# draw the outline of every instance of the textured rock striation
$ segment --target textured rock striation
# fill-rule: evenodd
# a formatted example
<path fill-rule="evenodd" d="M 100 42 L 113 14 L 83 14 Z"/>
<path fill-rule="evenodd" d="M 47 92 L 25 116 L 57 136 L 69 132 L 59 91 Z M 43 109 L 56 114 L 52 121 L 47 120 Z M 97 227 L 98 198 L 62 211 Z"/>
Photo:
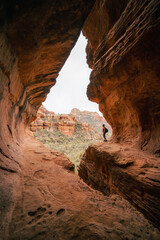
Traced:
<path fill-rule="evenodd" d="M 141 149 L 147 150 L 154 153 L 159 151 L 160 141 L 160 125 L 159 110 L 160 102 L 159 98 L 160 92 L 159 69 L 160 61 L 159 62 L 160 51 L 159 47 L 160 39 L 159 32 L 160 20 L 160 2 L 157 0 L 146 1 L 141 0 L 139 1 L 132 0 L 120 2 L 112 1 L 97 1 L 84 26 L 83 32 L 88 39 L 87 54 L 88 65 L 93 69 L 91 75 L 87 93 L 89 99 L 98 103 L 101 111 L 112 127 L 113 131 L 113 141 L 120 142 L 131 142 Z"/>
<path fill-rule="evenodd" d="M 105 195 L 113 194 L 115 193 L 119 194 L 125 198 L 139 210 L 149 219 L 153 222 L 156 227 L 159 228 L 160 216 L 160 162 L 158 157 L 149 156 L 145 153 L 136 149 L 125 146 L 127 145 L 122 145 L 110 143 L 96 143 L 88 148 L 85 153 L 79 167 L 79 175 L 87 184 L 95 189 L 99 190 Z"/>
<path fill-rule="evenodd" d="M 37 109 L 45 99 L 51 87 L 55 84 L 58 73 L 64 64 L 80 33 L 82 27 L 87 16 L 93 5 L 94 1 L 69 1 L 40 1 L 2 0 L 0 3 L 0 236 L 7 240 L 8 233 L 8 229 L 14 207 L 16 203 L 21 181 L 21 173 L 22 171 L 20 161 L 22 157 L 21 152 L 21 145 L 24 141 L 26 126 L 36 118 Z"/>
<path fill-rule="evenodd" d="M 71 114 L 79 121 L 83 123 L 88 123 L 100 133 L 102 133 L 102 124 L 105 124 L 108 129 L 110 134 L 108 135 L 111 135 L 112 130 L 110 126 L 105 120 L 105 119 L 96 112 L 82 111 L 78 110 L 80 109 L 75 108 L 71 110 Z"/>
<path fill-rule="evenodd" d="M 19 1 L 15 0 L 11 1 L 0 1 L 0 4 L 0 60 L 0 114 L 1 118 L 0 131 L 0 146 L 2 157 L 10 159 L 9 152 L 9 144 L 18 142 L 25 131 L 27 125 L 36 118 L 37 109 L 45 99 L 50 88 L 55 84 L 55 80 L 60 70 L 65 62 L 79 35 L 82 27 L 87 16 L 93 5 L 94 1 L 88 1 L 88 4 L 84 1 L 71 1 L 68 3 L 61 1 L 58 2 L 49 0 L 45 1 Z"/>
<path fill-rule="evenodd" d="M 79 35 L 82 28 L 85 35 L 88 39 L 87 54 L 88 65 L 93 69 L 87 92 L 89 99 L 98 103 L 101 111 L 113 130 L 112 142 L 127 143 L 129 148 L 134 148 L 134 153 L 131 157 L 137 156 L 136 150 L 141 158 L 135 161 L 135 166 L 122 164 L 121 179 L 117 182 L 119 175 L 115 173 L 120 166 L 109 165 L 114 172 L 113 177 L 114 181 L 107 185 L 126 198 L 140 209 L 157 227 L 160 214 L 156 195 L 159 191 L 159 173 L 158 160 L 152 154 L 159 155 L 160 137 L 160 117 L 159 107 L 160 103 L 159 58 L 159 20 L 160 4 L 159 0 L 130 0 L 118 1 L 100 0 L 94 1 L 74 0 L 68 1 L 38 0 L 1 0 L 0 5 L 0 238 L 5 240 L 10 239 L 104 239 L 159 239 L 159 232 L 146 219 L 119 196 L 106 197 L 96 193 L 79 180 L 78 176 L 69 173 L 61 167 L 68 166 L 68 161 L 65 156 L 45 149 L 34 140 L 26 136 L 26 128 L 36 117 L 37 111 L 52 86 L 56 83 L 56 79 Z M 110 179 L 107 174 L 111 171 L 106 172 L 108 161 L 101 172 L 103 161 L 96 168 L 87 166 L 87 158 L 83 158 L 83 168 L 87 176 L 93 177 L 95 173 L 95 183 L 103 182 L 103 178 Z M 138 164 L 143 159 L 143 154 L 138 152 L 142 149 L 151 153 L 146 153 L 144 162 L 150 164 L 156 162 L 153 168 L 147 167 L 147 174 L 143 179 L 140 175 Z M 92 166 L 101 153 L 97 149 Z M 114 158 L 118 160 L 119 154 L 114 152 Z M 125 164 L 128 155 L 123 156 Z M 109 150 L 105 149 L 104 157 Z M 100 179 L 96 179 L 98 172 Z M 132 191 L 135 183 L 136 189 Z M 89 179 L 87 183 L 93 183 Z M 127 178 L 133 180 L 128 182 Z"/>
<path fill-rule="evenodd" d="M 44 106 L 42 105 L 39 109 L 37 113 L 37 117 L 35 121 L 34 121 L 30 124 L 29 128 L 32 132 L 36 132 L 39 130 L 44 130 L 44 129 L 48 131 L 54 131 L 55 129 L 61 132 L 65 135 L 69 136 L 73 136 L 76 130 L 76 127 L 80 128 L 82 132 L 84 132 L 90 135 L 90 132 L 94 131 L 95 138 L 100 139 L 102 139 L 101 138 L 100 134 L 96 133 L 94 129 L 92 128 L 90 124 L 86 123 L 82 123 L 77 120 L 76 119 L 73 114 L 56 114 L 53 112 L 46 110 Z"/>
<path fill-rule="evenodd" d="M 159 50 L 160 38 L 160 2 L 156 0 L 146 1 L 139 1 L 132 0 L 123 2 L 113 1 L 96 1 L 95 5 L 85 23 L 83 32 L 88 39 L 87 52 L 87 61 L 92 70 L 89 85 L 87 91 L 88 98 L 93 101 L 98 103 L 100 109 L 108 123 L 112 126 L 113 133 L 111 141 L 113 148 L 107 142 L 105 148 L 102 144 L 98 146 L 94 145 L 86 151 L 80 166 L 79 174 L 86 182 L 104 193 L 109 193 L 111 189 L 122 195 L 154 223 L 156 227 L 160 227 L 160 210 L 159 208 L 160 178 L 159 154 L 160 150 L 160 113 L 159 109 L 160 103 L 160 81 L 159 76 L 160 54 Z M 120 144 L 114 149 L 114 143 Z M 122 149 L 128 149 L 126 152 Z"/>
<path fill-rule="evenodd" d="M 89 239 L 106 240 L 136 239 L 143 239 L 147 240 L 151 239 L 158 240 L 160 236 L 160 232 L 149 223 L 147 219 L 135 209 L 125 200 L 122 197 L 115 194 L 110 197 L 104 196 L 99 192 L 95 191 L 79 179 L 78 175 L 67 171 L 54 163 L 57 159 L 56 152 L 45 148 L 44 146 L 33 138 L 27 137 L 22 146 L 21 166 L 22 170 L 20 187 L 19 191 L 13 212 L 11 222 L 9 226 L 9 240 L 22 239 L 26 240 L 30 239 L 34 239 L 38 240 L 42 239 L 53 240 L 51 239 L 64 240 L 75 239 L 80 240 Z"/>
<path fill-rule="evenodd" d="M 55 113 L 48 111 L 43 107 L 45 106 L 41 106 L 38 111 L 36 120 L 31 123 L 29 128 L 32 132 L 36 132 L 39 130 L 43 130 L 45 129 L 49 131 L 54 131 L 55 129 L 58 130 L 64 134 L 70 136 L 72 136 L 75 130 L 75 126 L 77 122 L 73 115 L 65 114 L 56 115 Z M 89 126 L 88 127 L 89 129 Z"/>

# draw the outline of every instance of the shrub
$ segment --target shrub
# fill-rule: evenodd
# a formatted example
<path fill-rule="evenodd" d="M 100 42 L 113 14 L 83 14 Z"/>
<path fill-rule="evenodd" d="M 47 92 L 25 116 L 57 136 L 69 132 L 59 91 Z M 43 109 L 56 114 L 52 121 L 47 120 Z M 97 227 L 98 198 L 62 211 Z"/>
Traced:
<path fill-rule="evenodd" d="M 75 129 L 74 135 L 72 136 L 67 136 L 62 133 L 56 129 L 54 131 L 40 130 L 35 133 L 34 136 L 40 141 L 48 148 L 64 153 L 75 165 L 76 173 L 80 162 L 85 150 L 89 147 L 88 146 L 100 140 L 94 139 L 94 131 L 92 134 L 88 135 L 86 133 L 82 132 L 81 126 L 78 124 L 76 124 Z"/>

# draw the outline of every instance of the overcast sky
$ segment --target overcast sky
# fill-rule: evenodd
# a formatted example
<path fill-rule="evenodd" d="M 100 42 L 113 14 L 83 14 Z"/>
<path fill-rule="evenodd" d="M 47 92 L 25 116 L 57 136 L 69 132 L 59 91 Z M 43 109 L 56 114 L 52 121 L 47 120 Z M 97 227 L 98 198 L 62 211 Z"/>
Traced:
<path fill-rule="evenodd" d="M 73 108 L 77 108 L 82 111 L 86 110 L 88 111 L 101 113 L 98 110 L 98 105 L 88 100 L 86 93 L 87 86 L 89 82 L 89 76 L 91 71 L 88 67 L 86 60 L 86 55 L 85 50 L 87 41 L 83 35 L 81 34 L 77 42 L 65 64 L 62 69 L 60 73 L 55 86 L 53 86 L 48 95 L 46 101 L 42 104 L 48 109 L 46 110 L 52 111 L 56 113 L 69 113 Z"/>

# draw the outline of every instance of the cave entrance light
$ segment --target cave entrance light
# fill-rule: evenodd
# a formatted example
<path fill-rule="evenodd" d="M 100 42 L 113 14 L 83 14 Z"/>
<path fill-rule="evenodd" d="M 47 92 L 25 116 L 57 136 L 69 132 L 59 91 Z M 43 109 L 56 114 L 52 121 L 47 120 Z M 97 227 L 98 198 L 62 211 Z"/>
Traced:
<path fill-rule="evenodd" d="M 57 79 L 57 83 L 51 90 L 47 97 L 46 101 L 42 104 L 47 108 L 47 110 L 55 112 L 57 115 L 62 113 L 69 114 L 73 108 L 77 108 L 82 111 L 86 110 L 93 112 L 97 112 L 102 115 L 98 109 L 98 104 L 89 101 L 86 95 L 86 90 L 89 83 L 89 77 L 91 70 L 88 66 L 86 62 L 86 54 L 85 50 L 87 42 L 85 38 L 81 33 L 79 38 L 76 44 L 61 71 Z"/>

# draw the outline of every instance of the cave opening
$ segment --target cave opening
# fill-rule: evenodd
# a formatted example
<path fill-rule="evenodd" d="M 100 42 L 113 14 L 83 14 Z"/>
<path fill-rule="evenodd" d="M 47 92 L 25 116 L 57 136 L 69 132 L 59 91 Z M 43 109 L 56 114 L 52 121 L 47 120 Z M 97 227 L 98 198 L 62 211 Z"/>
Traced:
<path fill-rule="evenodd" d="M 58 114 L 58 113 L 65 114 L 69 114 L 73 108 L 77 108 L 82 111 L 98 112 L 98 114 L 102 115 L 98 109 L 98 104 L 93 102 L 89 101 L 86 94 L 87 88 L 88 83 L 89 85 L 89 76 L 92 70 L 88 66 L 86 59 L 86 51 L 87 39 L 83 36 L 82 31 L 75 45 L 66 61 L 59 74 L 56 80 L 56 84 L 51 88 L 50 92 L 47 96 L 47 98 L 43 104 L 47 109 L 47 110 L 52 111 Z"/>
<path fill-rule="evenodd" d="M 44 144 L 47 148 L 59 151 L 65 154 L 75 166 L 75 171 L 77 174 L 77 170 L 83 155 L 88 146 L 98 142 L 103 141 L 102 126 L 104 123 L 108 131 L 106 137 L 108 141 L 111 136 L 112 130 L 110 126 L 103 117 L 98 108 L 98 104 L 90 101 L 87 97 L 87 86 L 89 83 L 89 77 L 91 70 L 86 62 L 86 49 L 87 41 L 81 31 L 81 33 L 75 45 L 61 70 L 56 80 L 56 84 L 52 87 L 45 101 L 38 111 L 36 120 L 30 124 L 30 129 L 36 138 Z"/>
<path fill-rule="evenodd" d="M 94 1 L 77 0 L 65 1 L 41 0 L 27 1 L 13 0 L 11 5 L 9 0 L 0 1 L 0 56 L 0 239 L 8 240 L 15 239 L 49 239 L 65 240 L 74 239 L 136 239 L 155 240 L 160 239 L 159 225 L 160 213 L 160 164 L 159 160 L 160 126 L 159 98 L 160 94 L 159 67 L 159 11 L 160 1 L 156 0 L 147 1 L 139 0 L 115 1 L 100 0 Z M 73 47 L 82 28 L 89 44 L 87 50 L 87 61 L 92 69 L 87 95 L 90 100 L 98 103 L 101 111 L 111 124 L 113 128 L 112 142 L 102 142 L 93 144 L 86 149 L 79 167 L 79 176 L 73 173 L 73 166 L 66 156 L 58 151 L 47 148 L 32 136 L 27 127 L 35 118 L 39 107 L 54 84 L 60 71 Z M 48 128 L 51 121 L 44 123 L 39 116 L 37 120 L 40 127 Z M 58 118 L 65 119 L 60 129 L 65 130 L 64 122 L 68 124 L 65 113 Z M 51 111 L 48 115 L 48 119 L 54 115 Z M 45 141 L 49 136 L 45 135 Z M 71 147 L 76 149 L 75 144 Z"/>

